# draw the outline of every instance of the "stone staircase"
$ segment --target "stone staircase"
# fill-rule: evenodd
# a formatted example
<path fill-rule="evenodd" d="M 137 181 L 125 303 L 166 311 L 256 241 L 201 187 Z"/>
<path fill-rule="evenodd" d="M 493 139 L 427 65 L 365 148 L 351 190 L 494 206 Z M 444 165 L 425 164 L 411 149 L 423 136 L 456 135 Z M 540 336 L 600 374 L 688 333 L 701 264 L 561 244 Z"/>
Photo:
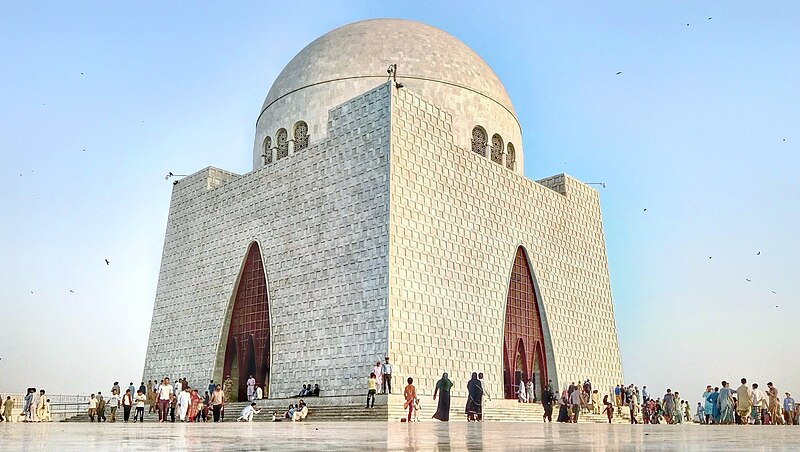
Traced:
<path fill-rule="evenodd" d="M 403 407 L 404 400 L 400 394 L 378 395 L 373 408 L 365 408 L 366 396 L 344 396 L 310 397 L 303 398 L 309 407 L 308 421 L 391 421 L 396 422 L 406 417 L 407 411 Z M 538 403 L 527 404 L 519 403 L 515 400 L 494 399 L 485 403 L 484 410 L 484 420 L 494 422 L 526 422 L 543 423 L 544 408 Z M 253 417 L 255 422 L 264 422 L 271 421 L 273 411 L 281 416 L 286 412 L 290 404 L 298 403 L 299 397 L 290 398 L 264 399 L 256 401 L 263 410 Z M 467 421 L 464 412 L 466 404 L 466 397 L 451 397 L 450 421 Z M 432 421 L 432 415 L 436 412 L 437 403 L 429 396 L 423 396 L 421 400 L 420 421 Z M 248 402 L 234 402 L 226 405 L 225 422 L 234 422 Z M 579 418 L 579 423 L 608 423 L 605 415 L 582 414 Z M 64 420 L 64 422 L 89 422 L 88 414 L 83 413 Z M 145 422 L 158 422 L 157 413 L 148 413 L 145 408 Z M 626 412 L 624 416 L 613 418 L 612 423 L 619 424 L 630 423 Z M 117 413 L 117 421 L 121 423 L 123 410 L 119 409 Z M 558 414 L 558 407 L 554 407 L 553 419 L 554 423 Z M 107 409 L 106 418 L 110 417 Z"/>

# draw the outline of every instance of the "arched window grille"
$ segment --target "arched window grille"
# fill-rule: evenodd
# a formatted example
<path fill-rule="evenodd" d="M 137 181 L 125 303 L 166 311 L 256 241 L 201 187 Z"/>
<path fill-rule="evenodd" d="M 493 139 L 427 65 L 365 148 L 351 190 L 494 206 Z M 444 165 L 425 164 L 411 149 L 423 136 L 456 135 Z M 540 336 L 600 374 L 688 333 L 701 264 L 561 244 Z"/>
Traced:
<path fill-rule="evenodd" d="M 472 131 L 472 151 L 482 156 L 485 156 L 485 152 L 487 141 L 487 134 L 485 130 L 479 126 L 476 126 Z"/>
<path fill-rule="evenodd" d="M 512 143 L 508 143 L 507 148 L 507 150 L 506 165 L 508 169 L 515 170 L 515 164 L 516 160 L 515 153 L 515 149 Z"/>
<path fill-rule="evenodd" d="M 276 134 L 277 157 L 279 159 L 281 159 L 288 156 L 288 134 L 285 128 L 280 128 Z"/>
<path fill-rule="evenodd" d="M 294 134 L 295 151 L 298 151 L 307 148 L 309 143 L 308 126 L 304 121 L 300 121 L 295 124 L 293 136 Z"/>
<path fill-rule="evenodd" d="M 491 155 L 491 160 L 496 163 L 502 163 L 503 141 L 499 134 L 495 134 L 492 136 Z"/>

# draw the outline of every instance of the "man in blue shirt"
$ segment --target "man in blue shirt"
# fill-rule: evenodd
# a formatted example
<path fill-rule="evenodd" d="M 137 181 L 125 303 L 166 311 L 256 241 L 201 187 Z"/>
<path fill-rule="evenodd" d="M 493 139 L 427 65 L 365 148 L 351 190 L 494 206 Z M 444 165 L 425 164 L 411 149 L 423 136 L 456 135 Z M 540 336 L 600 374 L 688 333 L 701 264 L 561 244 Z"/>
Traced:
<path fill-rule="evenodd" d="M 796 417 L 795 406 L 795 400 L 790 396 L 792 395 L 788 392 L 785 393 L 786 396 L 783 402 L 784 416 L 786 425 L 793 425 Z"/>

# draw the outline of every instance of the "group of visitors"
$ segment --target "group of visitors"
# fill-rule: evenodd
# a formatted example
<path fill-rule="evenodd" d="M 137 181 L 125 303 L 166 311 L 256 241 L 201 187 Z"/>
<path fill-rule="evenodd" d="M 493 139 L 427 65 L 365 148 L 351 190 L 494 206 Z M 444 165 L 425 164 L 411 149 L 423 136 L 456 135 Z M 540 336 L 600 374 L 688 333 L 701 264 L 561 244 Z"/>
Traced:
<path fill-rule="evenodd" d="M 697 416 L 700 422 L 706 424 L 743 424 L 766 425 L 798 425 L 799 421 L 800 407 L 791 396 L 791 392 L 784 392 L 785 398 L 781 401 L 779 392 L 772 382 L 767 382 L 767 391 L 762 390 L 757 383 L 748 384 L 746 378 L 742 378 L 740 386 L 735 390 L 730 387 L 730 383 L 726 381 L 721 381 L 721 387 L 712 387 L 708 385 L 697 407 Z"/>
<path fill-rule="evenodd" d="M 319 384 L 315 384 L 312 389 L 311 384 L 304 384 L 301 391 L 298 394 L 299 397 L 318 397 L 320 394 L 320 389 Z"/>
<path fill-rule="evenodd" d="M 389 356 L 386 356 L 384 363 L 377 361 L 370 375 L 374 375 L 376 386 L 375 384 L 376 393 L 379 387 L 382 394 L 388 394 L 392 392 L 392 366 L 389 361 Z"/>
<path fill-rule="evenodd" d="M 52 419 L 50 399 L 46 397 L 44 388 L 37 392 L 36 388 L 28 388 L 24 400 L 22 415 L 22 422 L 51 422 Z M 0 413 L 0 421 L 12 422 L 12 414 L 14 403 L 13 399 L 8 395 L 6 399 L 3 403 L 3 408 Z"/>

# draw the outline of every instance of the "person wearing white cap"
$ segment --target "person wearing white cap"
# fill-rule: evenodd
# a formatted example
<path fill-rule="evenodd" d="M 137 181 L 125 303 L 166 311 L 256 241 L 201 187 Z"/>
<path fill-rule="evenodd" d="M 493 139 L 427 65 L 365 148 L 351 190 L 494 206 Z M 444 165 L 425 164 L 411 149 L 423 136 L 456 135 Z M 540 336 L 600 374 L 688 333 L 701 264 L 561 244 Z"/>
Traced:
<path fill-rule="evenodd" d="M 795 407 L 795 400 L 791 396 L 790 392 L 785 392 L 786 397 L 785 397 L 783 402 L 784 416 L 786 425 L 793 425 L 795 421 L 796 416 Z"/>

